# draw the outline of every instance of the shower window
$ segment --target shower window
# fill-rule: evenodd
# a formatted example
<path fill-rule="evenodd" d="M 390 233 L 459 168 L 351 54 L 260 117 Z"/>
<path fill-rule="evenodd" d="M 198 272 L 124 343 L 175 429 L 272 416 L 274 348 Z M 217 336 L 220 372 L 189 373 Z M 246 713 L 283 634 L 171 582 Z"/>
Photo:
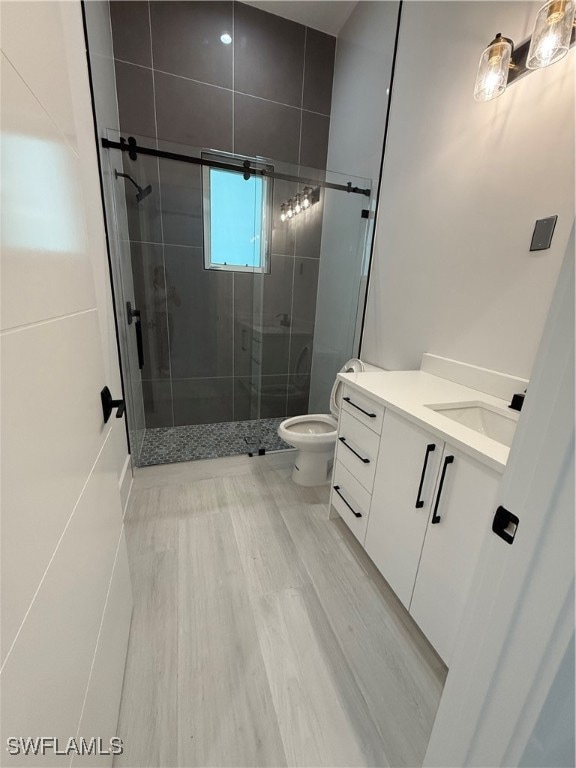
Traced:
<path fill-rule="evenodd" d="M 204 166 L 203 171 L 204 256 L 206 269 L 259 272 L 269 272 L 270 214 L 271 180 L 263 176 L 251 175 L 248 179 L 244 179 L 244 170 L 240 164 L 238 171 Z M 230 157 L 217 157 L 222 161 L 230 163 Z"/>

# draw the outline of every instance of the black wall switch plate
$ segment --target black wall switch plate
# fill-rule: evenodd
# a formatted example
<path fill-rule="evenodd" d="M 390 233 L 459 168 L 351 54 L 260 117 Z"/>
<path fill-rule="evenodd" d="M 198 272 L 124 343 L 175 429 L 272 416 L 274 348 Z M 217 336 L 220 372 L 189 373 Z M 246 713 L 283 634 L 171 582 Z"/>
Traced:
<path fill-rule="evenodd" d="M 557 215 L 556 215 L 545 218 L 536 221 L 530 247 L 530 251 L 535 251 L 548 249 L 550 247 L 557 219 Z"/>

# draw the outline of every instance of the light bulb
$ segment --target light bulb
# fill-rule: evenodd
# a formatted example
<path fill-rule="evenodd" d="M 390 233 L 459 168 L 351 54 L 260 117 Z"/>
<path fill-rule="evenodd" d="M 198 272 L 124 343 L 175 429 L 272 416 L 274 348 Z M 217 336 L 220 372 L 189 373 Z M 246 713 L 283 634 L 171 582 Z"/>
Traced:
<path fill-rule="evenodd" d="M 502 94 L 505 90 L 507 85 L 512 49 L 512 42 L 498 33 L 495 38 L 483 52 L 480 59 L 474 93 L 475 101 L 488 101 Z"/>
<path fill-rule="evenodd" d="M 287 218 L 290 219 L 294 216 L 294 211 L 292 205 L 292 200 L 291 198 L 288 202 L 288 207 L 286 213 Z"/>
<path fill-rule="evenodd" d="M 309 208 L 311 203 L 310 204 L 309 191 L 310 191 L 308 187 L 305 187 L 303 193 L 302 208 L 305 209 Z"/>
<path fill-rule="evenodd" d="M 231 44 L 232 40 L 231 34 L 227 33 L 223 33 L 220 37 L 221 42 L 227 45 Z"/>
<path fill-rule="evenodd" d="M 534 69 L 546 67 L 564 57 L 569 50 L 576 5 L 573 0 L 549 0 L 539 11 L 535 24 L 526 63 L 527 69 Z"/>
<path fill-rule="evenodd" d="M 283 224 L 286 220 L 286 209 L 285 204 L 282 204 L 281 207 L 280 219 Z"/>
<path fill-rule="evenodd" d="M 301 203 L 301 199 L 300 194 L 297 194 L 295 198 L 294 211 L 296 215 L 300 213 L 302 209 Z"/>

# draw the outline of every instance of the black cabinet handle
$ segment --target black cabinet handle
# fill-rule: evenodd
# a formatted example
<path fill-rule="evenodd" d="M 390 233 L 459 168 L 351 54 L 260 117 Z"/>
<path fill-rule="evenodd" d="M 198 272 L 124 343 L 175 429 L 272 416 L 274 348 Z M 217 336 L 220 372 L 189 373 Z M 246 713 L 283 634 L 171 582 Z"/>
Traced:
<path fill-rule="evenodd" d="M 352 406 L 366 415 L 371 418 L 376 418 L 377 414 L 368 412 L 353 402 L 352 401 L 350 397 L 344 397 L 343 399 L 347 402 Z"/>
<path fill-rule="evenodd" d="M 428 444 L 426 450 L 420 481 L 417 496 L 415 507 L 418 508 L 422 508 L 424 505 L 424 501 L 420 498 L 422 491 L 426 473 L 427 465 L 430 453 L 434 451 L 436 446 L 435 444 Z"/>
<path fill-rule="evenodd" d="M 128 325 L 132 325 L 133 319 L 136 319 L 135 326 L 138 358 L 139 364 L 139 369 L 142 370 L 144 366 L 144 356 L 143 341 L 141 319 L 141 311 L 133 308 L 129 300 L 126 304 L 127 319 Z"/>
<path fill-rule="evenodd" d="M 346 442 L 346 438 L 344 437 L 338 437 L 339 441 L 346 447 L 360 460 L 365 464 L 369 464 L 370 462 L 369 458 L 364 458 Z"/>
<path fill-rule="evenodd" d="M 349 503 L 344 497 L 340 491 L 340 486 L 336 485 L 332 486 L 336 492 L 349 509 L 350 509 L 356 518 L 361 518 L 362 514 L 355 511 Z"/>
<path fill-rule="evenodd" d="M 432 524 L 436 524 L 440 522 L 441 518 L 437 513 L 439 506 L 441 496 L 445 479 L 447 469 L 448 465 L 454 462 L 454 456 L 447 456 L 444 461 L 440 482 L 435 505 L 431 522 Z"/>

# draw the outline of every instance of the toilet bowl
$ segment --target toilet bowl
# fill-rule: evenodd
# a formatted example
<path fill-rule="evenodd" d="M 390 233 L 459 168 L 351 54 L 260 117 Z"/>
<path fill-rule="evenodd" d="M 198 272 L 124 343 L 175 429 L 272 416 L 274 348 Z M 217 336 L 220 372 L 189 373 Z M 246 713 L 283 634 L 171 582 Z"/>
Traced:
<path fill-rule="evenodd" d="M 292 478 L 295 483 L 302 486 L 318 486 L 328 484 L 330 480 L 337 436 L 338 422 L 342 393 L 342 382 L 336 378 L 331 392 L 330 405 L 331 414 L 311 414 L 292 417 L 285 420 L 278 426 L 278 434 L 285 442 L 298 450 L 296 455 Z M 364 365 L 359 359 L 351 359 L 342 367 L 341 372 L 359 372 L 364 370 Z"/>

